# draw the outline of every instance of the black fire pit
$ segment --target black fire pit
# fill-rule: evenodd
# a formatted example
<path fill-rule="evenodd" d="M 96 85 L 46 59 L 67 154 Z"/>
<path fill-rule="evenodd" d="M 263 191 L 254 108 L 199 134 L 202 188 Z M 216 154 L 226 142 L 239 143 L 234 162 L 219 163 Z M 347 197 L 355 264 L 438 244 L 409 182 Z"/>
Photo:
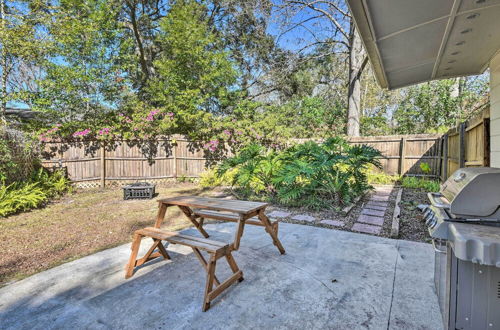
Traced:
<path fill-rule="evenodd" d="M 133 199 L 150 199 L 154 197 L 155 193 L 155 185 L 145 182 L 138 182 L 123 187 L 124 196 L 124 200 Z"/>

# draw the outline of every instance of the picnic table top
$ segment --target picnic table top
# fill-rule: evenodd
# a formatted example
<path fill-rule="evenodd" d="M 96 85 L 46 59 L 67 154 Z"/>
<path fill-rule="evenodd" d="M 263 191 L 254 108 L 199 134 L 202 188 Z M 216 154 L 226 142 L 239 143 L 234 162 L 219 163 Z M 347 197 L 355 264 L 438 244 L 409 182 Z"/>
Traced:
<path fill-rule="evenodd" d="M 232 212 L 245 215 L 262 209 L 268 206 L 268 203 L 237 200 L 232 200 L 216 198 L 211 198 L 195 196 L 179 196 L 177 197 L 167 198 L 158 200 L 159 203 L 163 204 L 184 206 L 211 210 Z"/>

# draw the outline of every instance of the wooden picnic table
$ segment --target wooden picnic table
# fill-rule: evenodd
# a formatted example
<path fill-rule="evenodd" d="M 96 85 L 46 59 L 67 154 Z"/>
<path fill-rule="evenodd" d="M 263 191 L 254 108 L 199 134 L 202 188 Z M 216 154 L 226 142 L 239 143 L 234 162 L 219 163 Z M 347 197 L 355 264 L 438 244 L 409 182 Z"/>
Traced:
<path fill-rule="evenodd" d="M 159 228 L 164 220 L 167 208 L 173 206 L 177 206 L 187 217 L 205 238 L 209 237 L 208 233 L 203 229 L 203 223 L 205 218 L 227 221 L 232 221 L 237 223 L 234 241 L 232 244 L 232 250 L 238 250 L 243 233 L 245 224 L 262 226 L 271 237 L 275 246 L 276 246 L 282 255 L 285 251 L 278 237 L 278 226 L 273 224 L 265 214 L 265 210 L 268 205 L 267 203 L 238 200 L 231 200 L 193 196 L 179 196 L 177 197 L 167 198 L 158 200 L 159 205 L 159 209 L 156 220 L 155 227 Z M 250 219 L 256 216 L 258 220 Z"/>

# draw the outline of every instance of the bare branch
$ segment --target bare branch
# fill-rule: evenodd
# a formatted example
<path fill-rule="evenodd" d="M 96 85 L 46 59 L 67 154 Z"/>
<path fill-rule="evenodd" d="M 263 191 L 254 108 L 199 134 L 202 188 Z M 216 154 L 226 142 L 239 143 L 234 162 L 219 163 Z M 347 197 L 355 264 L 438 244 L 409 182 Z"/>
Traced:
<path fill-rule="evenodd" d="M 308 2 L 309 1 L 295 0 L 287 0 L 289 3 L 301 5 L 304 7 L 307 7 L 317 12 L 321 13 L 329 19 L 329 20 L 336 28 L 342 35 L 347 41 L 349 38 L 349 34 L 345 31 L 337 20 L 332 14 L 325 10 L 314 5 L 315 4 L 324 1 L 317 1 L 319 0 Z"/>

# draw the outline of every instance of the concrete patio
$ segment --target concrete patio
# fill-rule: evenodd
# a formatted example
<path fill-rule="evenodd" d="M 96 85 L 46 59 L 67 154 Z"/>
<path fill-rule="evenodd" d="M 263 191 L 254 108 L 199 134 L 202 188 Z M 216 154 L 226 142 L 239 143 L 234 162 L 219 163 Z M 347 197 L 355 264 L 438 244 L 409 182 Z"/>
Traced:
<path fill-rule="evenodd" d="M 240 250 L 233 254 L 244 273 L 245 280 L 231 287 L 212 303 L 212 308 L 203 314 L 201 308 L 205 278 L 205 273 L 191 251 L 181 246 L 170 246 L 172 261 L 159 261 L 141 268 L 131 279 L 125 281 L 123 268 L 129 255 L 129 244 L 97 253 L 38 274 L 0 289 L 0 324 L 2 329 L 52 329 L 56 328 L 121 329 L 153 328 L 158 329 L 236 329 L 240 328 L 345 329 L 441 329 L 441 318 L 433 285 L 433 251 L 430 245 L 307 226 L 282 223 L 280 227 L 280 237 L 287 254 L 281 256 L 261 227 L 246 226 Z M 235 226 L 231 223 L 205 225 L 214 240 L 231 241 Z M 217 271 L 221 279 L 230 272 L 222 259 Z M 199 235 L 194 229 L 187 229 L 186 233 Z M 148 244 L 143 244 L 144 251 Z"/>

